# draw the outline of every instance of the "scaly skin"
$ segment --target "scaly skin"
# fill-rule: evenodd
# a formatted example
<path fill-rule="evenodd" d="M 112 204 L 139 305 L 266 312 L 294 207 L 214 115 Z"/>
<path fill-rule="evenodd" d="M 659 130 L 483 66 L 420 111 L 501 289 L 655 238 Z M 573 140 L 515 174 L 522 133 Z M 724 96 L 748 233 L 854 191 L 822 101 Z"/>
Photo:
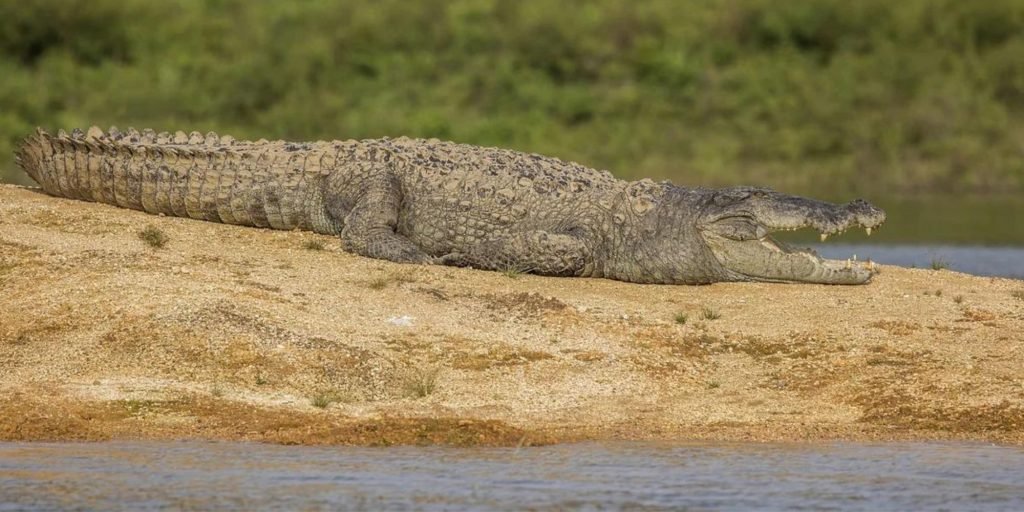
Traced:
<path fill-rule="evenodd" d="M 871 268 L 819 258 L 808 252 L 792 250 L 768 236 L 771 231 L 808 227 L 830 234 L 857 226 L 872 229 L 886 219 L 882 211 L 860 200 L 841 206 L 746 186 L 722 189 L 685 188 L 646 180 L 631 182 L 616 180 L 610 173 L 539 155 L 430 140 L 390 139 L 304 143 L 238 141 L 214 135 L 108 131 L 93 129 L 51 135 L 39 130 L 23 142 L 16 155 L 19 165 L 49 194 L 156 213 L 246 226 L 307 230 L 340 236 L 345 249 L 361 255 L 399 262 L 443 264 L 497 270 L 511 269 L 545 275 L 603 277 L 633 282 L 702 284 L 720 281 L 762 281 L 858 284 L 870 280 Z"/>

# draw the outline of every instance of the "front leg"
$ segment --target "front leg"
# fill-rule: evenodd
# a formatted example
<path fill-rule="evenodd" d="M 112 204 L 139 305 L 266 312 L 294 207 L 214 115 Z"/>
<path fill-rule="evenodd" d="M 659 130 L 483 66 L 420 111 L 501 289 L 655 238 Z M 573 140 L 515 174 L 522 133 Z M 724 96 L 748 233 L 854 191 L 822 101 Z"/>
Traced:
<path fill-rule="evenodd" d="M 464 251 L 443 255 L 438 262 L 447 265 L 501 271 L 510 270 L 552 276 L 589 276 L 593 269 L 592 252 L 583 240 L 576 236 L 564 234 L 554 234 L 544 231 L 527 231 L 508 235 L 486 241 L 471 247 Z"/>

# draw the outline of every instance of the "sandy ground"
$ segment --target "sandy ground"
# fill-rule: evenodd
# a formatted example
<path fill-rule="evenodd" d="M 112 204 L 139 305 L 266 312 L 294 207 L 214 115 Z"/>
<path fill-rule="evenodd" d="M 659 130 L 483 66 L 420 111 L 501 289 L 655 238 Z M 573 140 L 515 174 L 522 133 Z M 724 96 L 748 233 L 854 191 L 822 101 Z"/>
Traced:
<path fill-rule="evenodd" d="M 49 197 L 31 189 L 0 185 L 0 440 L 237 439 L 287 443 L 514 445 L 590 439 L 752 440 L 903 439 L 975 439 L 1024 444 L 1024 281 L 975 277 L 952 272 L 884 267 L 871 285 L 854 287 L 725 283 L 702 287 L 638 285 L 595 279 L 562 279 L 438 267 L 400 265 L 346 254 L 334 238 L 299 232 L 279 232 L 150 215 L 109 206 Z M 166 246 L 151 247 L 138 234 L 150 225 L 167 236 Z"/>

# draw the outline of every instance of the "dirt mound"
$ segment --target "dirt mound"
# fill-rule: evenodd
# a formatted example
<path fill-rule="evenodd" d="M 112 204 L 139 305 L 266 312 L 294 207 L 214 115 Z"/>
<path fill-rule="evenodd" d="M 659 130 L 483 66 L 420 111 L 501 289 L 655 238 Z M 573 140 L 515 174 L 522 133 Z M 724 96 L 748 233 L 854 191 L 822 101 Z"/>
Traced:
<path fill-rule="evenodd" d="M 150 215 L 103 205 L 49 197 L 31 189 L 0 185 L 0 439 L 211 438 L 300 443 L 515 445 L 590 438 L 807 440 L 812 439 L 980 439 L 1024 443 L 1024 282 L 939 271 L 884 267 L 871 285 L 856 287 L 728 283 L 701 287 L 638 285 L 595 279 L 561 279 L 441 267 L 398 265 L 342 253 L 335 239 L 307 233 L 262 230 Z"/>

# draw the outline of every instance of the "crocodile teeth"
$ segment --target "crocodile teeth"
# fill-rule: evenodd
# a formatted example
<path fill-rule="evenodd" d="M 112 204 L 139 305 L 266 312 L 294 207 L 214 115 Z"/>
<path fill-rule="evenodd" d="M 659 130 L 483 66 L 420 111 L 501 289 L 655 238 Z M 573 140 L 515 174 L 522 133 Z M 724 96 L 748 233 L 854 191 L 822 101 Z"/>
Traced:
<path fill-rule="evenodd" d="M 820 236 L 820 240 L 821 242 L 825 242 L 828 237 L 828 234 L 825 233 L 821 233 Z"/>

